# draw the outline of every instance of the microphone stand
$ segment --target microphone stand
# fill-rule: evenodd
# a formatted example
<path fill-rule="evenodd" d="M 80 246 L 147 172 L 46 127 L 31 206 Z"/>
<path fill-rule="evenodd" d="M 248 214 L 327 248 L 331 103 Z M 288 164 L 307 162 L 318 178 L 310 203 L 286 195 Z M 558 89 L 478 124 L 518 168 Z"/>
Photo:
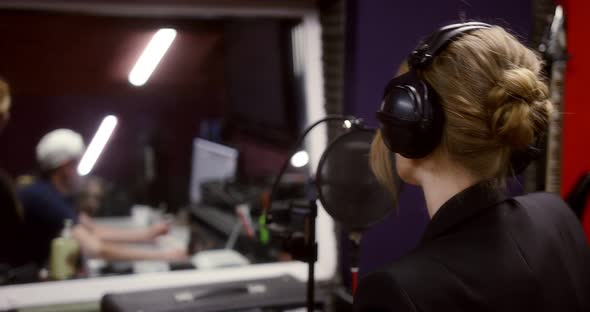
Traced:
<path fill-rule="evenodd" d="M 306 300 L 307 312 L 313 312 L 315 307 L 315 263 L 317 259 L 316 225 L 317 213 L 317 204 L 318 196 L 314 181 L 313 180 L 308 183 L 307 196 L 307 201 L 304 203 L 298 203 L 292 202 L 290 206 L 291 213 L 303 217 L 305 225 L 303 237 L 296 235 L 298 233 L 290 233 L 287 237 L 284 242 L 285 249 L 293 255 L 293 259 L 308 263 L 307 297 Z M 325 122 L 332 121 L 349 121 L 353 123 L 361 122 L 356 117 L 336 115 L 330 115 L 315 122 L 306 128 L 290 152 L 289 156 L 283 164 L 273 184 L 271 189 L 269 202 L 272 203 L 275 194 L 282 177 L 288 168 L 291 157 L 295 154 L 309 132 L 317 126 Z M 261 224 L 267 224 L 272 223 L 272 215 L 270 211 L 271 204 L 263 213 Z"/>
<path fill-rule="evenodd" d="M 362 232 L 358 231 L 354 231 L 349 234 L 349 240 L 351 244 L 351 263 L 350 267 L 351 273 L 351 293 L 354 297 L 358 284 L 358 272 L 359 268 L 360 246 L 360 241 L 362 236 Z"/>
<path fill-rule="evenodd" d="M 308 268 L 307 295 L 307 308 L 308 312 L 313 312 L 315 305 L 315 263 L 317 260 L 317 254 L 318 246 L 316 240 L 316 230 L 317 208 L 317 195 L 316 198 L 309 201 L 309 214 L 307 218 L 306 223 L 308 223 L 307 230 L 309 232 L 307 236 L 309 238 L 306 244 L 308 246 L 308 250 L 309 256 L 307 260 Z"/>

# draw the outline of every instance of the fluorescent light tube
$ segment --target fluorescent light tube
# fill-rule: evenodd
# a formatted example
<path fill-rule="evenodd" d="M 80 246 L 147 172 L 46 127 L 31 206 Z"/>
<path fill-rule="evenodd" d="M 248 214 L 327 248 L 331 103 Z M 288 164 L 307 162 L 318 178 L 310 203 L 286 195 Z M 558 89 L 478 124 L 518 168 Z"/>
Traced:
<path fill-rule="evenodd" d="M 174 40 L 177 33 L 175 29 L 168 28 L 164 28 L 158 30 L 154 35 L 135 64 L 128 77 L 130 83 L 135 86 L 141 86 L 145 84 L 170 46 Z"/>
<path fill-rule="evenodd" d="M 104 118 L 100 125 L 91 142 L 85 152 L 78 166 L 77 171 L 80 176 L 84 176 L 91 172 L 96 162 L 110 138 L 118 122 L 117 116 L 109 115 Z"/>

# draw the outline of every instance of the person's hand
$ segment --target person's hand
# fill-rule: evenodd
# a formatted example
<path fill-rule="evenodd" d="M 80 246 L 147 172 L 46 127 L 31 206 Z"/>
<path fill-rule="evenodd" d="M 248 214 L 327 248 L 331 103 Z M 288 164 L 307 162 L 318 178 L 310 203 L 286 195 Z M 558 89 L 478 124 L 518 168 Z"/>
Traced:
<path fill-rule="evenodd" d="M 92 227 L 91 226 L 93 222 L 90 216 L 85 212 L 80 212 L 78 216 L 78 222 L 83 225 L 88 227 Z"/>
<path fill-rule="evenodd" d="M 186 261 L 188 260 L 188 256 L 186 248 L 174 248 L 172 249 L 164 250 L 164 259 L 167 261 Z"/>
<path fill-rule="evenodd" d="M 170 229 L 170 223 L 168 222 L 160 222 L 153 225 L 149 228 L 149 239 L 154 239 L 158 237 L 159 236 L 164 235 L 168 233 Z"/>

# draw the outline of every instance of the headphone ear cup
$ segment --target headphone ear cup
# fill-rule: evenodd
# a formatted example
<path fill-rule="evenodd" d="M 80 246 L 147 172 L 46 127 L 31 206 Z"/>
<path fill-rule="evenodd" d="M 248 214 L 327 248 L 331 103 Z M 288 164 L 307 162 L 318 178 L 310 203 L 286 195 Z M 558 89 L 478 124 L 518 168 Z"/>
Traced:
<path fill-rule="evenodd" d="M 431 122 L 422 123 L 418 122 L 412 122 L 389 119 L 385 119 L 377 115 L 381 125 L 380 132 L 384 142 L 390 151 L 400 154 L 406 158 L 415 159 L 422 158 L 433 152 L 436 147 L 440 144 L 443 128 L 443 118 L 437 118 Z M 444 116 L 442 112 L 436 116 Z"/>
<path fill-rule="evenodd" d="M 444 122 L 444 113 L 434 90 L 413 71 L 394 79 L 389 83 L 380 109 L 375 115 L 381 124 L 381 134 L 387 147 L 394 153 L 398 153 L 407 158 L 422 158 L 431 153 L 439 145 Z"/>
<path fill-rule="evenodd" d="M 413 150 L 413 146 L 416 134 L 408 125 L 400 125 L 395 122 L 390 120 L 391 121 L 381 121 L 380 133 L 383 139 L 384 143 L 390 151 L 404 155 L 404 156 L 408 158 L 413 158 L 411 157 L 407 157 L 414 154 Z"/>

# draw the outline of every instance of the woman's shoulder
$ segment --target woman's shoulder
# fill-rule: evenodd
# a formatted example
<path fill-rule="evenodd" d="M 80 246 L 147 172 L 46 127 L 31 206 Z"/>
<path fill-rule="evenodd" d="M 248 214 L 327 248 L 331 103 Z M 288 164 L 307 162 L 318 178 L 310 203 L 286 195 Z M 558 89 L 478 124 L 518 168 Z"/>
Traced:
<path fill-rule="evenodd" d="M 522 208 L 526 210 L 528 215 L 539 218 L 546 218 L 555 221 L 555 218 L 577 220 L 571 208 L 564 202 L 562 198 L 554 194 L 546 192 L 537 192 L 511 198 L 512 200 Z"/>
<path fill-rule="evenodd" d="M 361 311 L 417 311 L 412 299 L 407 293 L 404 288 L 399 282 L 394 271 L 387 269 L 382 269 L 371 273 L 362 279 L 354 299 L 354 311 L 360 312 Z"/>
<path fill-rule="evenodd" d="M 424 247 L 416 250 L 396 261 L 369 274 L 362 279 L 355 297 L 355 311 L 417 311 L 436 307 L 436 305 L 445 305 L 443 311 L 456 309 L 456 303 L 449 301 L 449 294 L 457 292 L 462 287 L 461 280 L 464 272 L 458 272 L 444 258 L 438 258 L 432 248 Z"/>
<path fill-rule="evenodd" d="M 528 235 L 531 240 L 545 238 L 544 241 L 551 242 L 559 242 L 561 248 L 571 243 L 578 245 L 579 248 L 586 247 L 587 243 L 580 221 L 575 215 L 573 211 L 561 198 L 554 194 L 542 192 L 538 192 L 516 197 L 512 199 L 520 209 L 515 210 L 514 215 L 519 220 L 519 224 L 527 224 L 526 228 L 520 227 L 514 232 Z M 568 232 L 568 236 L 563 234 Z M 519 214 L 518 210 L 522 211 Z"/>
<path fill-rule="evenodd" d="M 434 279 L 441 271 L 434 268 L 438 265 L 428 257 L 428 253 L 421 250 L 417 250 L 392 263 L 385 266 L 363 277 L 360 283 L 355 299 L 355 311 L 417 311 L 415 304 L 416 290 L 423 289 L 424 287 L 423 281 Z"/>

